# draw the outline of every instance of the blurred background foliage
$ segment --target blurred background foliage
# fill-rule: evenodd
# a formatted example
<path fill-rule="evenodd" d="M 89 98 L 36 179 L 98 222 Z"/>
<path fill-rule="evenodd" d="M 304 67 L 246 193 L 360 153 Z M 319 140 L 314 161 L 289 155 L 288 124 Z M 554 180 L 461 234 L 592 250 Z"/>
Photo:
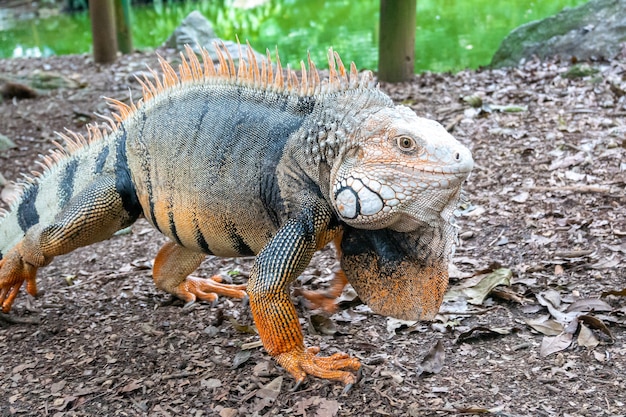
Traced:
<path fill-rule="evenodd" d="M 149 49 L 161 45 L 184 18 L 193 10 L 199 10 L 214 26 L 214 30 L 221 38 L 233 40 L 237 34 L 242 41 L 249 40 L 254 48 L 262 52 L 267 48 L 279 46 L 282 59 L 294 67 L 310 52 L 318 66 L 325 66 L 325 52 L 331 45 L 347 60 L 354 60 L 359 68 L 377 69 L 378 23 L 379 0 L 213 0 L 185 1 L 157 0 L 148 5 L 134 4 L 132 25 L 134 46 L 139 49 Z M 415 71 L 455 71 L 487 65 L 503 38 L 513 29 L 521 24 L 557 13 L 565 7 L 576 7 L 587 0 L 512 0 L 495 2 L 491 0 L 417 0 L 417 22 Z M 91 47 L 90 26 L 87 11 L 70 13 L 62 12 L 53 0 L 35 2 L 36 11 L 20 13 L 19 8 L 4 8 L 0 2 L 0 58 L 88 53 Z M 86 0 L 70 0 L 74 8 L 86 7 Z"/>

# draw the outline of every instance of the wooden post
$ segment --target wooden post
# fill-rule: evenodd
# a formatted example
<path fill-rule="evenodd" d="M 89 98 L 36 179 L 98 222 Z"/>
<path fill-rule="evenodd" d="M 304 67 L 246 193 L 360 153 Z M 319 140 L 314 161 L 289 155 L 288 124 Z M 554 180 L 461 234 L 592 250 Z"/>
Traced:
<path fill-rule="evenodd" d="M 380 28 L 378 74 L 379 80 L 389 82 L 400 82 L 410 80 L 414 73 L 415 47 L 416 17 L 416 0 L 380 0 Z"/>
<path fill-rule="evenodd" d="M 132 33 L 130 0 L 115 0 L 115 13 L 116 19 L 115 19 L 117 35 L 117 42 L 119 51 L 124 54 L 127 54 L 133 51 Z"/>
<path fill-rule="evenodd" d="M 110 63 L 116 61 L 117 45 L 115 30 L 114 0 L 89 0 L 89 8 L 92 31 L 93 43 L 93 49 L 94 61 L 98 63 Z"/>

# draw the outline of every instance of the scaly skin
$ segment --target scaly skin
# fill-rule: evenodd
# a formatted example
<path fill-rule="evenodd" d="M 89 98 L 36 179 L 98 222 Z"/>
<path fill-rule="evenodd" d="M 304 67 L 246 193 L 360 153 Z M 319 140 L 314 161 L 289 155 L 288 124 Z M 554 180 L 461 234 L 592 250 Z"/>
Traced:
<path fill-rule="evenodd" d="M 335 239 L 343 270 L 336 275 L 330 295 L 339 294 L 347 279 L 375 312 L 415 320 L 429 318 L 437 312 L 447 281 L 447 265 L 456 234 L 451 222 L 463 182 L 474 164 L 469 151 L 435 122 L 417 117 L 409 108 L 397 106 L 375 86 L 370 72 L 358 74 L 353 64 L 348 72 L 334 52 L 329 52 L 329 79 L 322 83 L 312 62 L 299 79 L 291 70 L 285 79 L 280 65 L 258 64 L 252 55 L 238 69 L 226 54 L 218 50 L 219 70 L 207 60 L 201 65 L 192 51 L 182 62 L 179 75 L 164 61 L 161 75 L 141 80 L 145 90 L 140 106 L 109 100 L 115 108 L 110 132 L 90 125 L 87 139 L 72 133 L 63 136 L 67 147 L 44 158 L 45 170 L 41 175 L 24 183 L 22 195 L 6 215 L 0 215 L 0 303 L 4 312 L 9 311 L 24 281 L 30 294 L 36 292 L 35 276 L 37 269 L 50 263 L 54 257 L 112 236 L 119 229 L 129 226 L 141 215 L 171 240 L 157 254 L 153 273 L 156 286 L 187 301 L 214 301 L 219 294 L 239 298 L 249 295 L 251 311 L 265 349 L 300 383 L 309 375 L 341 381 L 351 387 L 360 361 L 343 353 L 321 358 L 316 347 L 307 347 L 288 288 L 309 263 L 314 252 Z M 246 288 L 189 276 L 206 256 L 257 256 Z"/>

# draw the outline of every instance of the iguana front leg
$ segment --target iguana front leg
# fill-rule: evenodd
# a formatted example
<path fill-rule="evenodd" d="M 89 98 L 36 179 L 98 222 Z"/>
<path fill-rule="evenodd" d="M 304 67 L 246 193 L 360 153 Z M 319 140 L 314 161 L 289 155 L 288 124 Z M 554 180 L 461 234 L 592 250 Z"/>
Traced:
<path fill-rule="evenodd" d="M 288 286 L 307 266 L 314 252 L 330 240 L 332 236 L 328 229 L 331 216 L 329 209 L 321 205 L 305 209 L 296 217 L 289 220 L 259 254 L 253 267 L 247 289 L 250 299 L 251 311 L 265 349 L 288 371 L 294 376 L 298 385 L 305 379 L 307 374 L 327 379 L 338 380 L 350 385 L 356 382 L 355 374 L 341 369 L 356 371 L 360 368 L 360 361 L 343 353 L 339 353 L 328 357 L 318 357 L 319 348 L 305 348 L 302 332 L 295 308 L 290 298 Z"/>
<path fill-rule="evenodd" d="M 0 303 L 3 312 L 8 312 L 24 281 L 27 283 L 26 290 L 33 295 L 37 294 L 36 275 L 37 269 L 50 263 L 55 256 L 66 254 L 77 248 L 109 238 L 118 230 L 131 224 L 139 214 L 139 208 L 130 206 L 128 199 L 125 206 L 123 191 L 117 185 L 114 177 L 101 177 L 72 199 L 64 209 L 57 216 L 52 224 L 36 224 L 29 229 L 22 240 L 6 254 L 0 263 Z M 133 209 L 137 213 L 128 213 L 129 208 Z"/>
<path fill-rule="evenodd" d="M 210 302 L 217 300 L 218 295 L 222 295 L 237 298 L 244 298 L 246 285 L 230 285 L 220 283 L 221 279 L 217 276 L 207 279 L 189 276 L 194 271 L 198 268 L 206 255 L 202 253 L 190 250 L 173 242 L 167 242 L 160 250 L 154 262 L 153 275 L 155 285 L 160 289 L 178 297 L 188 303 L 192 303 L 198 299 Z"/>

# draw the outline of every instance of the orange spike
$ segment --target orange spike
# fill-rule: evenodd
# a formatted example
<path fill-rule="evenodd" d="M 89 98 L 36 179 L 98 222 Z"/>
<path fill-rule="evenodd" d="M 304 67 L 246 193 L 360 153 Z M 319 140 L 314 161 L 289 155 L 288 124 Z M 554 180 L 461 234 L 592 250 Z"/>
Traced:
<path fill-rule="evenodd" d="M 161 82 L 160 75 L 154 70 L 150 68 L 149 67 L 149 71 L 153 77 L 154 81 L 154 84 L 145 74 L 144 77 L 150 88 L 153 95 L 156 95 L 159 91 L 163 91 L 164 87 L 162 83 Z"/>
<path fill-rule="evenodd" d="M 252 70 L 253 77 L 255 85 L 260 81 L 261 77 L 256 57 L 248 40 L 246 41 L 248 56 L 249 63 Z"/>
<path fill-rule="evenodd" d="M 343 81 L 347 81 L 346 74 L 346 70 L 344 65 L 338 53 L 334 51 L 334 56 L 338 66 L 338 72 L 341 77 Z"/>
<path fill-rule="evenodd" d="M 203 63 L 202 64 L 204 68 L 204 76 L 207 77 L 213 77 L 217 75 L 216 71 L 215 66 L 211 57 L 207 49 L 201 47 L 201 51 Z"/>
<path fill-rule="evenodd" d="M 261 63 L 261 73 L 260 78 L 262 88 L 267 86 L 267 64 L 265 60 L 264 59 Z"/>
<path fill-rule="evenodd" d="M 179 72 L 181 81 L 189 81 L 193 80 L 191 72 L 191 69 L 183 52 L 180 53 L 181 59 L 181 63 L 179 66 Z"/>
<path fill-rule="evenodd" d="M 336 64 L 334 52 L 332 48 L 333 47 L 330 47 L 328 53 L 329 77 L 328 81 L 331 86 L 335 83 L 338 76 L 336 69 Z"/>
<path fill-rule="evenodd" d="M 304 63 L 301 59 L 300 63 L 301 69 L 301 85 L 300 94 L 303 95 L 307 95 L 308 93 L 308 89 L 309 85 L 308 82 L 308 78 L 306 68 Z"/>
<path fill-rule="evenodd" d="M 299 80 L 295 71 L 288 68 L 289 79 L 290 77 L 291 79 L 291 83 L 292 83 L 291 87 L 288 87 L 289 90 L 297 92 L 299 88 Z"/>
<path fill-rule="evenodd" d="M 239 56 L 239 62 L 237 74 L 237 79 L 240 80 L 245 80 L 247 77 L 247 68 L 246 63 L 243 58 L 243 54 L 240 42 L 239 41 L 238 37 L 237 36 L 237 41 Z"/>
<path fill-rule="evenodd" d="M 274 83 L 275 88 L 279 89 L 280 90 L 284 89 L 284 80 L 282 67 L 279 56 L 277 47 L 276 50 L 276 58 L 277 62 L 276 67 L 276 75 Z"/>
<path fill-rule="evenodd" d="M 311 94 L 315 94 L 318 89 L 319 85 L 319 74 L 314 63 L 311 58 L 310 52 L 309 51 L 307 55 L 309 70 L 309 83 L 311 90 Z"/>
<path fill-rule="evenodd" d="M 224 42 L 222 42 L 222 45 L 226 54 L 228 63 L 230 68 L 230 73 L 232 77 L 235 77 L 236 72 L 235 67 L 234 61 Z"/>
<path fill-rule="evenodd" d="M 190 65 L 191 69 L 192 76 L 194 80 L 200 80 L 202 77 L 202 66 L 201 66 L 197 56 L 194 51 L 192 47 L 187 44 L 186 43 L 185 48 Z"/>
<path fill-rule="evenodd" d="M 268 48 L 266 48 L 267 64 L 267 74 L 266 85 L 269 85 L 273 80 L 274 79 L 273 74 L 273 69 L 271 56 L 270 52 Z"/>
<path fill-rule="evenodd" d="M 219 64 L 218 75 L 220 76 L 224 76 L 228 77 L 230 75 L 228 71 L 228 67 L 223 53 L 218 43 L 214 41 L 214 46 L 216 53 L 218 57 Z"/>
<path fill-rule="evenodd" d="M 354 88 L 358 87 L 358 72 L 356 66 L 354 62 L 351 62 L 350 67 L 350 88 Z"/>

